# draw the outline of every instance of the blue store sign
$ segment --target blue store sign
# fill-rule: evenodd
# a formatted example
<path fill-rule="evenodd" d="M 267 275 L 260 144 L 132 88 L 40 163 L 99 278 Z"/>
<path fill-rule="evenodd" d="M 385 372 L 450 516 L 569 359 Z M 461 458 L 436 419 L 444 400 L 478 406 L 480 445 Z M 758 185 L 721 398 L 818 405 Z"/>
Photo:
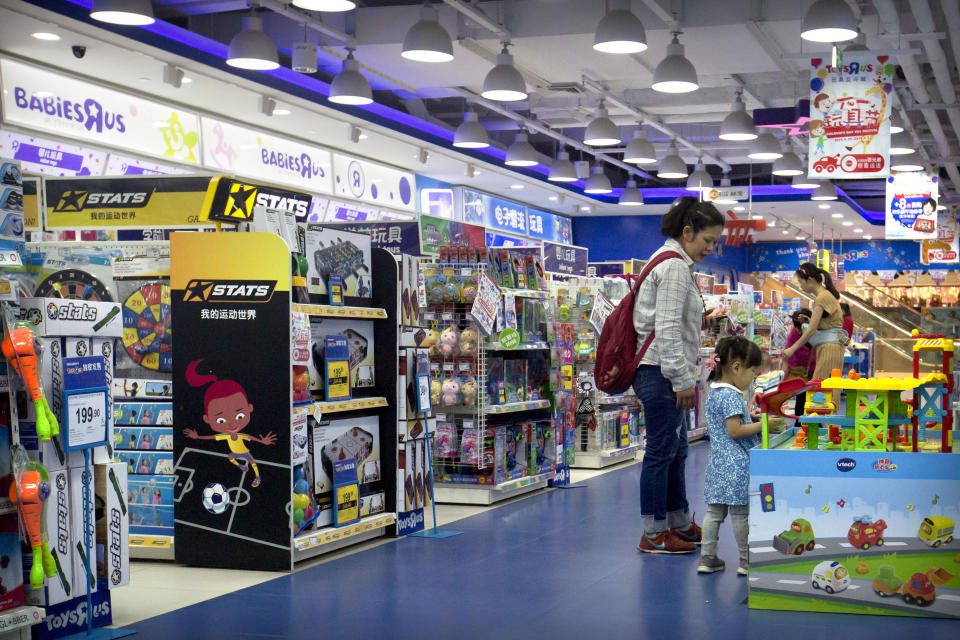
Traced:
<path fill-rule="evenodd" d="M 529 208 L 527 212 L 527 229 L 530 237 L 557 243 L 569 244 L 572 240 L 572 226 L 570 218 L 537 209 Z"/>

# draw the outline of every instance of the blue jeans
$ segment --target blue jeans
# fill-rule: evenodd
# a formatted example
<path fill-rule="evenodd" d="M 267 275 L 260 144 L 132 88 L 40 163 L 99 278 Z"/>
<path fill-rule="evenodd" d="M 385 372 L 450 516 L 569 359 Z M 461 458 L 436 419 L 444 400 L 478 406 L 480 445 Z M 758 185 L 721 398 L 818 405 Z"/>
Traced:
<path fill-rule="evenodd" d="M 691 523 L 685 487 L 685 464 L 688 447 L 685 412 L 676 406 L 676 395 L 669 380 L 665 378 L 657 366 L 641 365 L 636 372 L 633 387 L 643 407 L 645 420 L 646 444 L 641 473 L 641 515 L 644 532 L 650 537 L 670 528 L 684 528 Z"/>

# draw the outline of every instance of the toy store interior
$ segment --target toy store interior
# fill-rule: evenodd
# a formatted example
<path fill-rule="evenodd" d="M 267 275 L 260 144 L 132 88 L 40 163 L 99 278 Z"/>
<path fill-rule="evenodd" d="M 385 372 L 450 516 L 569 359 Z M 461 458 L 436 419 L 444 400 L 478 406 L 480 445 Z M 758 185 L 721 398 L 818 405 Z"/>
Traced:
<path fill-rule="evenodd" d="M 819 629 L 956 639 L 960 607 L 960 368 L 960 2 L 945 0 L 0 0 L 0 603 L 0 638 L 297 638 L 326 633 L 348 638 L 809 637 Z"/>

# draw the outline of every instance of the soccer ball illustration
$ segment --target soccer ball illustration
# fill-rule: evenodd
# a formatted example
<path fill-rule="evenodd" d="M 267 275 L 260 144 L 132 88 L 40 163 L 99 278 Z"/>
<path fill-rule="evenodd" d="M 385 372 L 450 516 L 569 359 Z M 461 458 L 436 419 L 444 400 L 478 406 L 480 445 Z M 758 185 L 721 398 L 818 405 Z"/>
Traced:
<path fill-rule="evenodd" d="M 223 514 L 227 509 L 230 502 L 229 494 L 222 484 L 218 483 L 211 483 L 204 488 L 202 495 L 202 502 L 204 506 L 210 513 L 217 514 Z"/>

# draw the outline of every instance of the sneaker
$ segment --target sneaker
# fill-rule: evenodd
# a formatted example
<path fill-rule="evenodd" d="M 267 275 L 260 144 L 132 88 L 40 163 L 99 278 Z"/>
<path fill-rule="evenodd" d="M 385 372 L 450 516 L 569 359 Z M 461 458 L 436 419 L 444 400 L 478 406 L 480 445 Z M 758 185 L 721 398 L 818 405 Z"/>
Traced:
<path fill-rule="evenodd" d="M 693 544 L 677 537 L 671 530 L 668 530 L 650 538 L 645 532 L 638 547 L 638 551 L 650 553 L 685 554 L 694 552 L 696 548 Z"/>
<path fill-rule="evenodd" d="M 740 558 L 739 565 L 737 569 L 737 574 L 743 576 L 747 576 L 749 573 L 749 563 L 747 559 Z"/>
<path fill-rule="evenodd" d="M 725 565 L 724 561 L 716 556 L 708 555 L 701 555 L 697 570 L 701 573 L 705 574 L 724 571 L 725 569 Z"/>
<path fill-rule="evenodd" d="M 696 524 L 695 520 L 691 517 L 691 522 L 689 526 L 684 529 L 679 529 L 675 528 L 670 530 L 674 535 L 684 541 L 696 545 L 700 545 L 702 541 L 702 531 L 700 526 Z"/>

